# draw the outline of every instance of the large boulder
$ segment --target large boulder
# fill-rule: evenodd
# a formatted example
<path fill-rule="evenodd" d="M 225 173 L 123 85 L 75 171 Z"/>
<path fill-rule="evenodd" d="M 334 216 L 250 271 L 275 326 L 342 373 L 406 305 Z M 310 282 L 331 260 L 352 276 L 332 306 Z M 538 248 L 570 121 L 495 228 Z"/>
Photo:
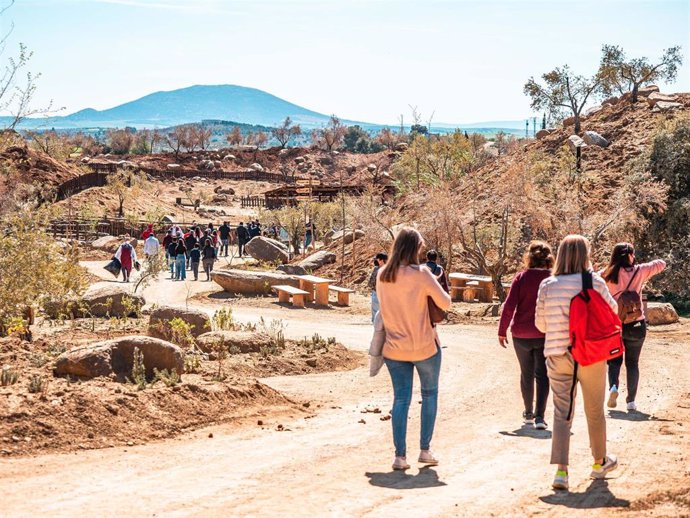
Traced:
<path fill-rule="evenodd" d="M 610 105 L 614 105 L 618 103 L 619 101 L 619 97 L 615 96 L 612 96 L 602 101 L 602 106 Z"/>
<path fill-rule="evenodd" d="M 281 285 L 288 285 L 299 288 L 299 278 L 279 272 L 271 272 L 240 270 L 211 271 L 211 276 L 212 280 L 223 288 L 227 292 L 235 294 L 254 295 L 268 295 L 272 293 L 272 286 Z"/>
<path fill-rule="evenodd" d="M 645 310 L 645 315 L 649 325 L 662 325 L 671 324 L 679 321 L 679 317 L 674 307 L 669 303 L 649 302 Z"/>
<path fill-rule="evenodd" d="M 147 376 L 152 378 L 154 368 L 160 370 L 167 369 L 182 374 L 184 369 L 184 353 L 177 345 L 156 338 L 145 336 L 126 336 L 104 341 L 73 349 L 62 354 L 57 358 L 54 371 L 56 375 L 70 375 L 85 378 L 90 378 L 115 375 L 121 378 L 130 377 L 133 363 L 134 349 L 138 348 L 142 353 Z"/>
<path fill-rule="evenodd" d="M 565 118 L 562 122 L 564 127 L 574 125 L 575 123 L 575 117 L 573 116 L 572 116 Z"/>
<path fill-rule="evenodd" d="M 655 85 L 651 85 L 639 89 L 638 92 L 638 96 L 641 97 L 646 97 L 655 92 L 659 92 L 659 87 Z"/>
<path fill-rule="evenodd" d="M 260 261 L 279 262 L 283 264 L 287 263 L 289 259 L 288 254 L 283 244 L 278 241 L 262 236 L 257 236 L 253 238 L 246 244 L 245 249 L 253 258 Z"/>
<path fill-rule="evenodd" d="M 144 296 L 132 292 L 130 286 L 110 283 L 98 283 L 89 287 L 81 297 L 59 302 L 48 302 L 44 307 L 47 314 L 53 318 L 57 318 L 61 315 L 79 318 L 98 317 L 113 317 L 136 316 L 145 304 Z"/>
<path fill-rule="evenodd" d="M 320 250 L 300 261 L 297 265 L 307 271 L 314 271 L 325 265 L 335 263 L 337 259 L 337 257 L 335 253 L 324 250 Z"/>
<path fill-rule="evenodd" d="M 584 142 L 589 145 L 595 145 L 604 148 L 608 147 L 609 141 L 602 136 L 598 133 L 594 131 L 585 131 L 583 138 Z"/>
<path fill-rule="evenodd" d="M 170 340 L 172 336 L 171 334 L 170 321 L 176 318 L 180 318 L 191 326 L 191 334 L 196 337 L 211 330 L 211 320 L 208 314 L 203 311 L 184 307 L 185 306 L 158 306 L 151 310 L 149 323 L 148 334 L 155 337 Z"/>
<path fill-rule="evenodd" d="M 95 249 L 109 252 L 114 253 L 117 249 L 121 241 L 118 237 L 107 235 L 99 238 L 91 242 L 91 247 Z"/>
<path fill-rule="evenodd" d="M 250 165 L 250 170 L 258 172 L 262 172 L 264 171 L 264 167 L 260 164 L 258 163 L 254 163 Z"/>
<path fill-rule="evenodd" d="M 408 148 L 408 144 L 405 142 L 400 142 L 395 145 L 395 151 L 402 152 L 406 151 Z"/>
<path fill-rule="evenodd" d="M 555 130 L 551 129 L 540 129 L 536 134 L 536 140 L 540 140 L 550 135 Z"/>
<path fill-rule="evenodd" d="M 355 238 L 358 240 L 365 237 L 365 233 L 358 229 L 353 232 L 349 229 L 336 232 L 330 237 L 330 242 L 336 242 L 344 239 L 345 244 L 351 244 Z"/>
<path fill-rule="evenodd" d="M 175 219 L 170 215 L 164 215 L 161 219 L 161 221 L 162 223 L 171 224 L 175 222 Z"/>
<path fill-rule="evenodd" d="M 652 92 L 647 98 L 647 102 L 651 107 L 655 106 L 659 102 L 676 102 L 678 97 L 662 94 L 658 92 Z"/>
<path fill-rule="evenodd" d="M 603 107 L 603 105 L 596 105 L 591 107 L 584 111 L 583 115 L 586 117 L 590 116 L 600 111 Z"/>
<path fill-rule="evenodd" d="M 578 148 L 583 148 L 588 146 L 585 141 L 577 135 L 572 135 L 568 138 L 567 142 L 572 152 L 575 153 Z"/>
<path fill-rule="evenodd" d="M 237 348 L 240 353 L 246 353 L 259 352 L 262 347 L 270 344 L 271 338 L 267 335 L 262 333 L 250 332 L 228 331 L 214 331 L 202 334 L 197 340 L 197 345 L 203 352 L 212 353 L 221 345 L 226 349 Z"/>
<path fill-rule="evenodd" d="M 298 264 L 284 264 L 278 266 L 275 270 L 291 275 L 304 275 L 308 274 L 307 270 Z"/>
<path fill-rule="evenodd" d="M 677 109 L 683 108 L 684 105 L 682 103 L 676 102 L 658 101 L 651 110 L 654 112 L 662 112 Z"/>
<path fill-rule="evenodd" d="M 167 164 L 167 166 L 166 166 L 168 170 L 177 170 L 181 169 L 181 165 L 180 164 L 172 163 L 171 164 Z"/>

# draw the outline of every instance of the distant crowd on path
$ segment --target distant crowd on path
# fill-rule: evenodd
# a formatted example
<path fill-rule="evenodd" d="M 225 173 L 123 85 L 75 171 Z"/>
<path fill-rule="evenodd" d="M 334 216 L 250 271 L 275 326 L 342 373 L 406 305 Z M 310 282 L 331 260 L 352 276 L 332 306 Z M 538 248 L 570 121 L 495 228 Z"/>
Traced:
<path fill-rule="evenodd" d="M 551 487 L 564 490 L 569 488 L 568 470 L 570 437 L 578 382 L 582 391 L 593 462 L 590 477 L 601 479 L 618 466 L 618 458 L 607 451 L 605 406 L 616 408 L 620 385 L 620 369 L 625 362 L 627 377 L 627 410 L 635 413 L 639 376 L 639 360 L 646 334 L 646 323 L 641 294 L 645 282 L 666 268 L 663 259 L 637 264 L 633 244 L 621 242 L 613 247 L 608 266 L 599 272 L 592 271 L 589 242 L 584 236 L 570 235 L 562 239 L 555 258 L 549 245 L 540 241 L 531 242 L 525 256 L 525 268 L 514 277 L 504 305 L 498 330 L 499 344 L 505 348 L 508 343 L 507 332 L 509 328 L 521 373 L 520 386 L 524 407 L 523 424 L 541 430 L 547 429 L 545 414 L 548 397 L 552 393 L 554 409 L 551 462 L 558 467 Z M 436 419 L 439 377 L 442 353 L 434 318 L 435 311 L 448 311 L 451 303 L 445 271 L 438 265 L 436 251 L 428 251 L 426 264 L 420 265 L 419 258 L 425 243 L 417 230 L 405 227 L 396 237 L 390 255 L 380 252 L 374 259 L 374 268 L 369 279 L 374 333 L 370 349 L 370 374 L 375 376 L 385 363 L 393 386 L 392 426 L 395 454 L 393 470 L 408 470 L 406 434 L 414 370 L 419 374 L 422 396 L 419 464 L 436 465 L 440 461 L 430 448 Z"/>

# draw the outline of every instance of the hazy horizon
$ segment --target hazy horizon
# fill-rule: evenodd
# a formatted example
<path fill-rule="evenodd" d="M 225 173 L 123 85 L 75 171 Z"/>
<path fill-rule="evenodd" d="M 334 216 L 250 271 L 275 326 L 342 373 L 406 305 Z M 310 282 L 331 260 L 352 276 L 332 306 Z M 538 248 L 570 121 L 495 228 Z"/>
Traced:
<path fill-rule="evenodd" d="M 657 59 L 664 48 L 682 44 L 686 62 L 679 71 L 677 82 L 661 91 L 689 91 L 690 3 L 679 1 L 634 2 L 612 1 L 591 2 L 439 1 L 420 2 L 381 0 L 221 1 L 217 0 L 19 0 L 1 19 L 4 31 L 12 20 L 16 25 L 5 50 L 5 58 L 14 54 L 20 41 L 35 53 L 29 70 L 41 73 L 35 104 L 65 107 L 62 116 L 90 107 L 101 111 L 152 93 L 202 84 L 231 84 L 257 88 L 305 108 L 351 120 L 394 125 L 401 112 L 410 123 L 410 105 L 417 106 L 425 122 L 433 112 L 433 122 L 440 124 L 469 124 L 477 122 L 522 120 L 533 115 L 521 88 L 527 79 L 567 63 L 578 73 L 591 74 L 597 69 L 602 43 L 622 45 L 630 55 Z"/>

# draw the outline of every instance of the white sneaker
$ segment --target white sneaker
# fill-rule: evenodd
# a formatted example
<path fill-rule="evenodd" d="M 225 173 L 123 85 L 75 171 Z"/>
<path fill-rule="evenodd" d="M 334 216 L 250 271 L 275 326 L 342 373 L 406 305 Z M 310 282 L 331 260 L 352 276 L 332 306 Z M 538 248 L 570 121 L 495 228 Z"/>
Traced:
<path fill-rule="evenodd" d="M 616 408 L 617 404 L 618 391 L 617 386 L 613 385 L 610 390 L 609 393 L 609 397 L 607 405 L 610 408 Z"/>
<path fill-rule="evenodd" d="M 393 462 L 392 469 L 395 470 L 406 470 L 410 468 L 410 466 L 407 462 L 405 457 L 395 457 L 394 464 Z"/>
<path fill-rule="evenodd" d="M 637 410 L 636 403 L 633 401 L 627 403 L 627 410 L 630 411 L 635 411 Z"/>
<path fill-rule="evenodd" d="M 419 457 L 418 462 L 430 465 L 438 465 L 439 462 L 431 450 L 421 450 Z"/>
<path fill-rule="evenodd" d="M 552 486 L 555 489 L 566 490 L 569 488 L 568 475 L 567 471 L 558 470 L 553 481 Z"/>
<path fill-rule="evenodd" d="M 598 479 L 604 479 L 609 472 L 614 470 L 618 467 L 618 463 L 616 455 L 608 455 L 605 457 L 605 461 L 603 465 L 595 463 L 593 466 L 591 474 L 591 478 Z"/>

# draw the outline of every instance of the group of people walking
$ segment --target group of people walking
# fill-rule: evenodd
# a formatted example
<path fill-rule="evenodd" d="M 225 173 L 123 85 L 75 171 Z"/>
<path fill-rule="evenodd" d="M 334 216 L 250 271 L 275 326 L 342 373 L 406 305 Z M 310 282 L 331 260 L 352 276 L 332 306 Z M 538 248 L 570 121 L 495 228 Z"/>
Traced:
<path fill-rule="evenodd" d="M 220 247 L 225 247 L 221 235 L 229 236 L 226 229 L 227 223 L 223 224 L 216 230 L 211 222 L 205 229 L 198 225 L 192 225 L 185 234 L 179 226 L 174 226 L 168 230 L 162 244 L 166 254 L 166 262 L 173 280 L 186 280 L 186 271 L 190 270 L 194 276 L 194 281 L 198 280 L 200 264 L 203 264 L 203 269 L 206 274 L 206 281 L 211 281 L 210 276 L 214 263 L 218 259 Z"/>
<path fill-rule="evenodd" d="M 570 437 L 578 382 L 582 393 L 593 461 L 591 478 L 603 478 L 618 465 L 617 458 L 607 451 L 605 405 L 615 409 L 620 388 L 620 369 L 625 362 L 627 374 L 627 410 L 635 412 L 639 375 L 639 360 L 646 333 L 645 315 L 640 295 L 644 283 L 666 267 L 662 259 L 638 265 L 632 243 L 620 243 L 613 248 L 608 266 L 600 272 L 592 272 L 590 245 L 585 236 L 571 235 L 562 239 L 555 257 L 549 244 L 539 241 L 531 242 L 525 256 L 524 269 L 515 276 L 503 308 L 498 331 L 499 345 L 507 348 L 509 328 L 520 369 L 520 386 L 524 409 L 522 416 L 525 425 L 546 430 L 546 405 L 551 392 L 554 407 L 551 464 L 558 465 L 552 486 L 556 489 L 567 489 Z M 397 235 L 389 258 L 382 254 L 375 256 L 376 267 L 368 284 L 372 287 L 372 316 L 376 330 L 371 352 L 373 365 L 379 354 L 389 371 L 393 386 L 392 429 L 395 452 L 393 469 L 408 469 L 406 438 L 407 419 L 412 393 L 413 370 L 417 370 L 421 385 L 422 404 L 421 409 L 420 463 L 434 465 L 439 461 L 430 448 L 437 411 L 438 383 L 441 361 L 441 349 L 438 334 L 430 316 L 432 303 L 443 311 L 451 306 L 451 297 L 440 281 L 446 277 L 437 269 L 433 250 L 428 265 L 420 265 L 419 259 L 424 243 L 418 231 L 406 227 Z M 581 365 L 574 360 L 572 348 L 576 337 L 570 333 L 571 300 L 586 292 L 597 293 L 620 326 L 616 327 L 625 352 L 610 359 Z M 382 347 L 378 353 L 374 350 L 375 342 L 381 336 Z"/>

